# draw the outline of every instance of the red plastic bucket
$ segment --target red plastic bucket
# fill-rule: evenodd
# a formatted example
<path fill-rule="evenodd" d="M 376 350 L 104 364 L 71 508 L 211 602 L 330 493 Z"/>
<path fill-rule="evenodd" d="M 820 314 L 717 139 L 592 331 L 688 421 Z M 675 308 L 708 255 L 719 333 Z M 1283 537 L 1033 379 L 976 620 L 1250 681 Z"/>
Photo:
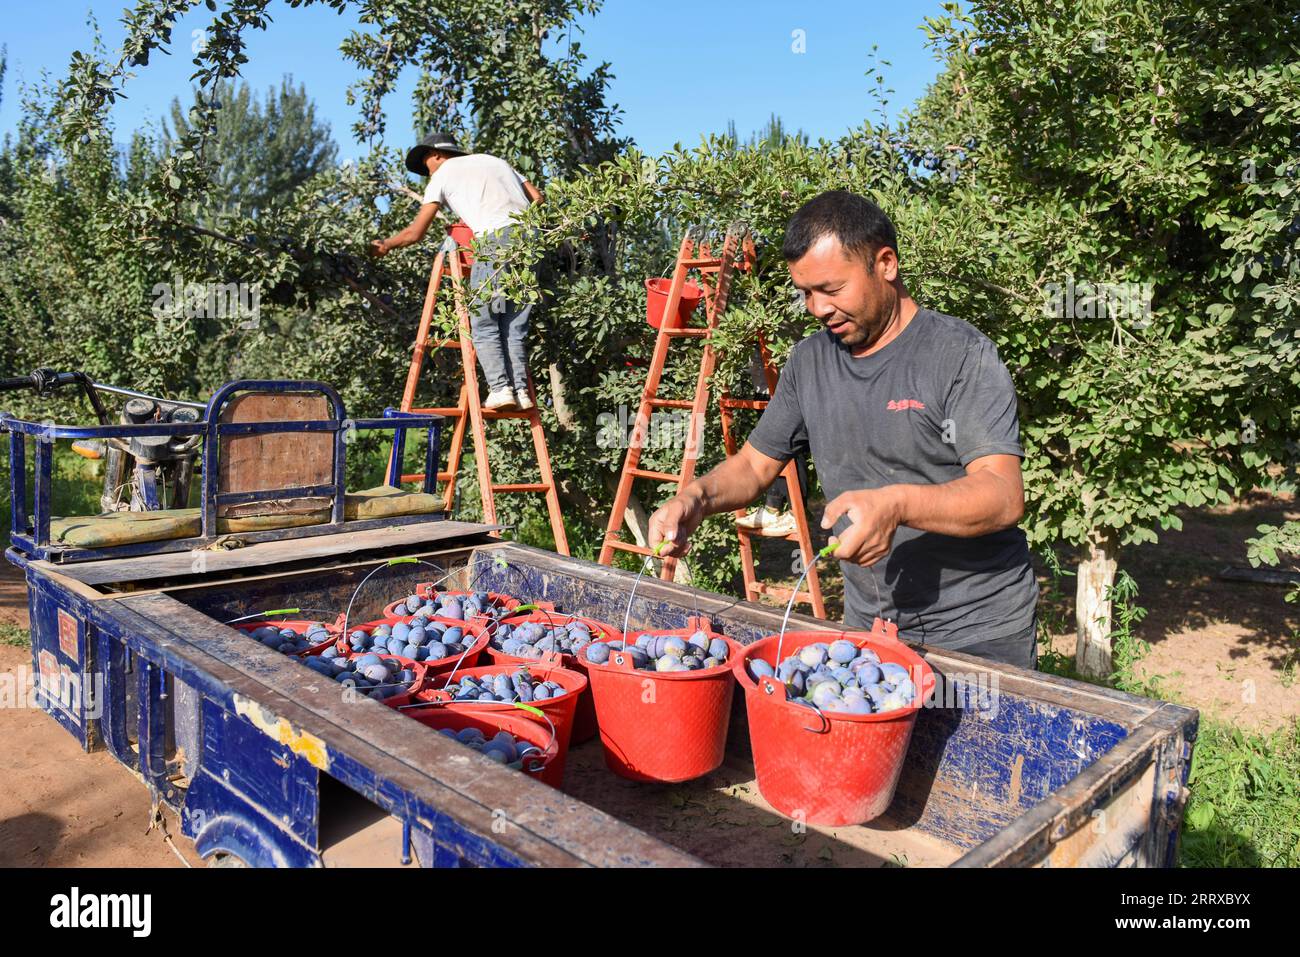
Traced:
<path fill-rule="evenodd" d="M 447 700 L 451 708 L 458 710 L 465 709 L 510 713 L 529 717 L 528 713 L 514 708 L 512 704 L 488 702 L 454 702 L 444 689 L 446 685 L 466 677 L 478 678 L 501 673 L 512 673 L 523 668 L 541 681 L 552 681 L 565 689 L 564 693 L 556 697 L 527 702 L 550 717 L 560 748 L 559 762 L 563 765 L 563 758 L 571 742 L 577 703 L 588 686 L 587 678 L 579 672 L 534 660 L 520 664 L 480 666 L 434 676 L 412 697 L 411 701 L 426 701 Z"/>
<path fill-rule="evenodd" d="M 438 659 L 415 662 L 425 668 L 430 677 L 449 671 L 458 665 L 462 668 L 473 667 L 478 664 L 481 653 L 486 646 L 489 638 L 488 632 L 483 626 L 455 620 L 434 618 L 430 620 L 463 628 L 466 637 L 473 636 L 463 655 L 457 654 Z M 393 624 L 386 620 L 369 622 L 349 627 L 349 635 L 355 631 L 362 631 L 368 634 L 379 624 Z M 346 639 L 340 639 L 340 646 L 347 651 L 349 657 L 358 656 L 352 650 Z M 394 653 L 374 651 L 384 657 L 392 657 L 407 661 Z"/>
<path fill-rule="evenodd" d="M 828 713 L 789 703 L 784 683 L 766 676 L 754 681 L 746 665 L 756 658 L 776 667 L 778 636 L 769 636 L 744 648 L 732 667 L 745 693 L 752 752 L 759 791 L 772 806 L 787 816 L 816 825 L 838 826 L 862 824 L 882 814 L 893 799 L 918 712 L 934 689 L 934 674 L 927 662 L 896 638 L 896 626 L 877 619 L 871 632 L 786 632 L 780 643 L 783 660 L 806 645 L 843 639 L 876 652 L 882 661 L 904 665 L 909 671 L 918 692 L 911 706 L 877 714 Z"/>
<path fill-rule="evenodd" d="M 597 735 L 597 720 L 587 663 L 580 655 L 552 653 L 537 659 L 512 655 L 493 647 L 489 644 L 484 650 L 484 655 L 494 663 L 505 664 L 548 662 L 557 663 L 563 668 L 579 672 L 588 682 L 578 700 L 573 723 L 571 743 L 581 744 Z M 621 639 L 621 632 L 613 626 L 597 620 L 579 616 L 561 615 L 544 611 L 537 611 L 521 615 L 507 617 L 501 621 L 512 625 L 530 622 L 537 622 L 550 625 L 576 621 L 586 624 L 594 638 Z"/>
<path fill-rule="evenodd" d="M 676 782 L 694 779 L 715 770 L 723 761 L 735 683 L 731 663 L 740 658 L 741 645 L 709 630 L 707 619 L 692 619 L 686 628 L 630 632 L 629 641 L 642 634 L 688 634 L 699 629 L 728 643 L 728 664 L 705 670 L 662 673 L 634 669 L 630 656 L 616 650 L 611 652 L 608 664 L 586 662 L 606 764 L 615 774 L 638 781 Z"/>
<path fill-rule="evenodd" d="M 672 282 L 671 278 L 652 278 L 646 280 L 647 301 L 646 314 L 647 321 L 651 327 L 658 329 L 661 325 L 667 305 Z M 703 289 L 694 283 L 687 281 L 683 285 L 677 309 L 674 315 L 669 317 L 668 328 L 679 328 L 685 326 L 704 296 Z"/>
<path fill-rule="evenodd" d="M 471 251 L 474 235 L 470 227 L 463 221 L 459 221 L 447 227 L 447 233 L 463 251 L 463 257 L 466 265 L 472 265 L 475 260 Z"/>
<path fill-rule="evenodd" d="M 475 709 L 470 706 L 454 709 L 446 705 L 428 703 L 425 707 L 409 708 L 400 712 L 439 732 L 444 728 L 456 731 L 475 726 L 488 737 L 502 730 L 541 749 L 543 753 L 540 758 L 524 758 L 522 772 L 534 775 L 547 784 L 557 789 L 562 787 L 565 752 L 560 749 L 557 737 L 546 723 L 534 720 L 520 709 L 499 712 Z"/>

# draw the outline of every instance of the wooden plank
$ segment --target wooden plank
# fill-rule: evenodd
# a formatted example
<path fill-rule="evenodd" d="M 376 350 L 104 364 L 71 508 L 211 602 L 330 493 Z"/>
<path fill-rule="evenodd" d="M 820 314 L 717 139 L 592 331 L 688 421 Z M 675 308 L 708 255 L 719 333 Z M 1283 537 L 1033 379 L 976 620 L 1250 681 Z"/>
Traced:
<path fill-rule="evenodd" d="M 137 582 L 195 574 L 196 556 L 202 555 L 203 574 L 214 574 L 375 549 L 399 550 L 426 543 L 481 537 L 504 526 L 440 520 L 351 532 L 347 531 L 291 540 L 258 543 L 235 549 L 168 553 L 121 559 L 57 565 L 42 561 L 31 564 L 43 570 L 55 570 L 62 576 L 90 585 Z"/>
<path fill-rule="evenodd" d="M 333 483 L 333 433 L 292 432 L 230 436 L 221 438 L 218 461 L 219 487 L 224 492 L 235 493 L 304 486 L 317 486 Z M 222 410 L 221 421 L 228 423 L 328 420 L 333 414 L 328 399 L 320 394 L 247 393 L 236 396 Z M 304 498 L 278 503 L 277 511 L 289 514 L 307 513 L 328 504 L 328 499 Z M 255 504 L 221 506 L 217 512 L 221 517 L 267 513 L 267 505 Z"/>
<path fill-rule="evenodd" d="M 701 862 L 553 788 L 466 752 L 464 747 L 376 701 L 365 698 L 347 702 L 330 681 L 166 595 L 125 596 L 113 602 L 109 614 L 129 635 L 162 653 L 160 657 L 183 661 L 202 678 L 219 684 L 224 692 L 243 695 L 300 729 L 321 738 L 330 757 L 339 752 L 456 821 L 461 827 L 539 866 L 617 866 L 634 860 L 645 865 L 698 866 Z M 383 796 L 377 792 L 363 795 L 373 800 Z M 511 826 L 499 827 L 502 814 Z M 164 669 L 178 670 L 162 660 Z"/>

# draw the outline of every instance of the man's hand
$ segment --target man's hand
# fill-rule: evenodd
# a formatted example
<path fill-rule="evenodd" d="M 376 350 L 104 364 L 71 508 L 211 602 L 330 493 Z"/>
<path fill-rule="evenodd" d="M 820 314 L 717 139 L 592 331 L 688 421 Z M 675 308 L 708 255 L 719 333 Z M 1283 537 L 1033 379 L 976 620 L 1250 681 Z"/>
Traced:
<path fill-rule="evenodd" d="M 831 536 L 831 543 L 839 543 L 833 555 L 838 559 L 869 567 L 890 553 L 894 534 L 901 520 L 901 506 L 899 498 L 888 486 L 880 489 L 868 489 L 849 491 L 838 496 L 827 505 L 822 521 L 822 528 L 831 529 L 840 517 L 846 515 L 852 524 L 841 536 Z"/>
<path fill-rule="evenodd" d="M 370 242 L 368 251 L 370 256 L 377 258 L 384 256 L 389 251 L 385 240 L 377 239 Z"/>
<path fill-rule="evenodd" d="M 651 516 L 649 524 L 649 546 L 653 549 L 662 541 L 670 542 L 660 552 L 661 557 L 682 558 L 689 550 L 689 537 L 704 518 L 702 505 L 694 495 L 678 495 L 663 505 Z"/>

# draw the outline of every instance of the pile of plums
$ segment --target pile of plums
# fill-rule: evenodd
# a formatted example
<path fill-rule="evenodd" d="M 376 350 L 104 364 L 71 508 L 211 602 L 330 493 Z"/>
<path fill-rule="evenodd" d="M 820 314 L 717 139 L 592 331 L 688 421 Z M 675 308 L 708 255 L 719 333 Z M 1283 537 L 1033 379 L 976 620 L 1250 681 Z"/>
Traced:
<path fill-rule="evenodd" d="M 641 635 L 635 641 L 633 646 L 626 649 L 635 668 L 666 673 L 702 670 L 725 665 L 728 655 L 728 644 L 720 638 L 710 636 L 702 631 L 696 631 L 689 636 L 669 635 Z M 608 662 L 611 651 L 624 649 L 623 641 L 594 642 L 585 648 L 584 657 L 593 664 L 604 664 Z"/>
<path fill-rule="evenodd" d="M 473 634 L 467 636 L 463 627 L 436 621 L 430 621 L 421 615 L 408 622 L 400 622 L 391 625 L 384 623 L 368 629 L 357 629 L 350 632 L 347 642 L 354 653 L 372 651 L 405 657 L 417 661 L 434 661 L 461 655 L 474 640 Z"/>
<path fill-rule="evenodd" d="M 531 755 L 541 756 L 542 752 L 537 746 L 522 739 L 517 739 L 507 731 L 499 731 L 490 739 L 478 728 L 468 727 L 458 731 L 447 728 L 441 729 L 441 733 L 461 742 L 497 762 L 517 769 L 521 768 L 523 759 Z"/>
<path fill-rule="evenodd" d="M 527 622 L 517 624 L 501 623 L 494 627 L 489 643 L 493 648 L 514 656 L 529 658 L 540 658 L 548 652 L 575 655 L 592 642 L 591 629 L 587 624 L 557 617 L 555 623 Z"/>
<path fill-rule="evenodd" d="M 324 676 L 334 679 L 342 686 L 377 699 L 383 699 L 402 693 L 416 680 L 416 673 L 401 661 L 373 653 L 350 657 L 340 654 L 336 648 L 328 648 L 319 655 L 303 659 L 308 666 Z"/>
<path fill-rule="evenodd" d="M 477 616 L 486 616 L 496 619 L 509 615 L 511 611 L 492 599 L 487 592 L 476 592 L 467 595 L 444 592 L 426 598 L 415 594 L 406 597 L 404 606 L 407 614 L 428 617 L 439 617 L 457 620 L 468 620 Z"/>
<path fill-rule="evenodd" d="M 255 639 L 267 647 L 285 654 L 293 655 L 310 649 L 325 641 L 332 641 L 333 637 L 321 623 L 310 623 L 303 634 L 289 628 L 278 628 L 273 625 L 265 625 L 247 632 Z"/>
<path fill-rule="evenodd" d="M 449 684 L 443 689 L 453 695 L 453 701 L 513 702 L 517 701 L 525 703 L 557 697 L 565 693 L 563 686 L 550 680 L 539 681 L 525 669 L 521 668 L 513 673 L 505 671 L 475 676 L 465 676 Z"/>
<path fill-rule="evenodd" d="M 791 702 L 833 713 L 866 714 L 887 712 L 911 705 L 916 698 L 916 689 L 908 669 L 901 665 L 882 661 L 875 652 L 865 647 L 860 649 L 851 641 L 840 639 L 830 643 L 820 642 L 807 645 L 783 661 L 774 669 L 766 660 L 755 659 L 748 662 L 749 675 L 756 680 L 763 675 L 785 683 Z"/>

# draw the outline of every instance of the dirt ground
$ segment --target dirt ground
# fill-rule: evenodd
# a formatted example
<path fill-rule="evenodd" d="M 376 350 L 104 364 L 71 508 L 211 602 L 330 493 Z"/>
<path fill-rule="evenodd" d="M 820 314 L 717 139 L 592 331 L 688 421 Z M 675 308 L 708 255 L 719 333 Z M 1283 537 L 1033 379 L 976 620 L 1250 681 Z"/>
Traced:
<path fill-rule="evenodd" d="M 1300 606 L 1283 602 L 1284 587 L 1224 581 L 1218 574 L 1226 566 L 1246 566 L 1244 541 L 1259 524 L 1300 518 L 1300 507 L 1294 499 L 1257 495 L 1236 506 L 1184 515 L 1184 530 L 1162 533 L 1160 543 L 1130 550 L 1119 559 L 1140 586 L 1138 602 L 1150 612 L 1135 631 L 1152 649 L 1139 666 L 1139 675 L 1159 678 L 1161 687 L 1180 701 L 1251 730 L 1268 731 L 1300 717 L 1300 689 L 1294 684 L 1300 664 Z M 147 790 L 107 753 L 85 754 L 57 724 L 36 708 L 0 708 L 0 858 L 0 866 L 184 866 L 157 830 L 146 834 L 150 812 Z M 1040 615 L 1051 625 L 1053 650 L 1069 657 L 1074 653 L 1072 579 L 1064 579 L 1065 595 L 1053 594 L 1045 572 Z M 27 627 L 25 582 L 8 563 L 0 561 L 0 625 Z M 0 681 L 13 681 L 31 666 L 29 649 L 0 643 Z M 823 578 L 831 613 L 839 615 L 841 598 L 838 576 L 833 570 Z M 175 842 L 192 864 L 199 864 L 183 839 Z M 171 833 L 180 832 L 174 819 L 170 820 Z"/>

